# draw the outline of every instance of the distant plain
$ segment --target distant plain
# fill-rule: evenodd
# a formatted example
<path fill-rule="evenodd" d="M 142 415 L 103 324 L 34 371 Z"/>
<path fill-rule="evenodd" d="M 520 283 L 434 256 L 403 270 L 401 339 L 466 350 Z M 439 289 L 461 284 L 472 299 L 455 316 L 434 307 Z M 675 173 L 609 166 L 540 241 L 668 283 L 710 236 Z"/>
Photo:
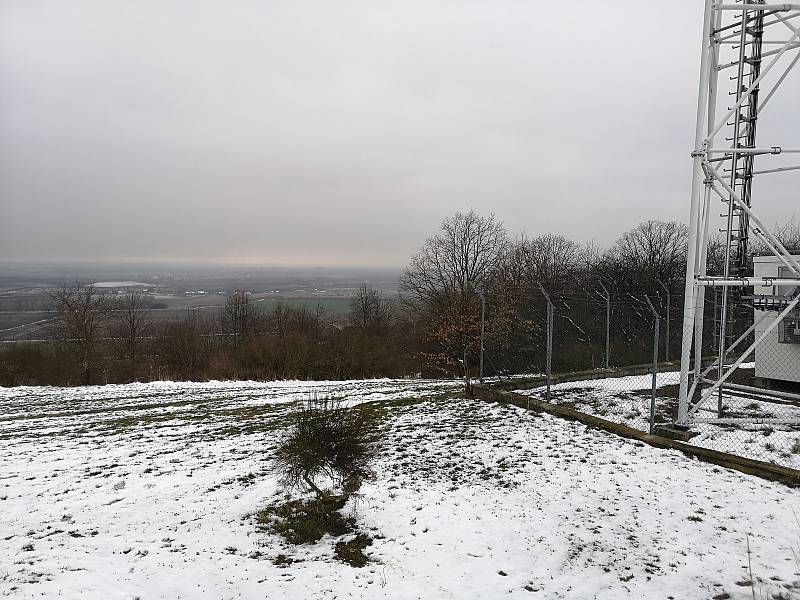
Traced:
<path fill-rule="evenodd" d="M 183 317 L 187 311 L 196 309 L 209 316 L 217 315 L 229 293 L 239 290 L 250 292 L 252 301 L 269 313 L 280 305 L 300 305 L 335 322 L 346 320 L 350 307 L 350 299 L 358 288 L 365 283 L 382 291 L 391 299 L 396 297 L 399 269 L 293 268 L 244 266 L 86 263 L 82 264 L 0 263 L 0 341 L 18 341 L 43 338 L 51 311 L 50 292 L 66 283 L 141 282 L 152 301 L 151 315 L 159 321 Z M 126 287 L 103 286 L 104 292 L 113 295 L 125 293 Z"/>

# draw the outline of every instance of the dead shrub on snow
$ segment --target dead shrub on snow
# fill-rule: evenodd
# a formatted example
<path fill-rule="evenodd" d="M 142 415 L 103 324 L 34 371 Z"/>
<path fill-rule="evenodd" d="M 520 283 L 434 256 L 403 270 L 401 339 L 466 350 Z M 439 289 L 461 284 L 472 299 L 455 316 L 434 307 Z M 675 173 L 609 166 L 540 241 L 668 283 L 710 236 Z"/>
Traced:
<path fill-rule="evenodd" d="M 294 415 L 292 423 L 273 454 L 273 471 L 277 474 L 282 485 L 289 490 L 299 490 L 305 488 L 315 493 L 318 499 L 325 501 L 332 499 L 331 493 L 325 490 L 323 480 L 340 489 L 344 497 L 358 490 L 362 482 L 375 479 L 371 465 L 377 455 L 380 437 L 374 413 L 368 408 L 363 406 L 347 408 L 337 399 L 312 397 L 307 400 L 303 408 Z"/>
<path fill-rule="evenodd" d="M 280 535 L 293 544 L 315 543 L 326 534 L 336 537 L 356 533 L 353 540 L 337 542 L 335 552 L 337 559 L 357 567 L 364 566 L 369 560 L 362 550 L 372 543 L 372 538 L 362 533 L 357 534 L 354 516 L 343 516 L 340 512 L 350 496 L 358 490 L 363 482 L 373 480 L 375 475 L 371 465 L 378 454 L 380 435 L 374 411 L 367 407 L 344 407 L 341 401 L 327 397 L 313 397 L 308 399 L 302 409 L 296 412 L 289 427 L 274 451 L 272 468 L 287 491 L 312 491 L 316 497 L 309 500 L 292 500 L 269 506 L 257 515 L 259 526 Z"/>

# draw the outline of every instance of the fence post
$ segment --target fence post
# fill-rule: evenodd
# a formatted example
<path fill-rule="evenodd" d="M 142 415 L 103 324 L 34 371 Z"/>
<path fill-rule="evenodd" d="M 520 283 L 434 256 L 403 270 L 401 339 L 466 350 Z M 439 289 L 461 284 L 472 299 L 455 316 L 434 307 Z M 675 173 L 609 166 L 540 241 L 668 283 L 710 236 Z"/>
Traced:
<path fill-rule="evenodd" d="M 669 287 L 659 280 L 658 283 L 663 288 L 666 293 L 666 304 L 665 351 L 665 359 L 668 363 L 670 360 L 670 321 L 671 295 Z"/>
<path fill-rule="evenodd" d="M 547 320 L 546 343 L 546 364 L 545 362 L 547 388 L 546 389 L 546 401 L 550 402 L 551 380 L 552 352 L 553 334 L 553 324 L 554 307 L 550 297 L 542 285 L 540 283 L 539 288 L 547 301 Z"/>
<path fill-rule="evenodd" d="M 660 317 L 654 306 L 647 295 L 645 293 L 644 297 L 655 319 L 654 324 L 653 352 L 652 365 L 652 380 L 651 397 L 649 421 L 649 433 L 653 435 L 655 426 L 655 411 L 656 397 L 658 361 L 660 326 Z"/>
<path fill-rule="evenodd" d="M 477 287 L 473 281 L 469 280 L 466 282 L 471 286 L 473 290 L 480 297 L 481 303 L 480 341 L 479 364 L 479 379 L 480 383 L 484 383 L 484 361 L 485 347 L 484 343 L 485 335 L 485 306 L 486 302 L 485 295 L 482 288 Z"/>
<path fill-rule="evenodd" d="M 482 384 L 484 380 L 484 353 L 485 349 L 484 345 L 485 335 L 485 296 L 482 290 L 478 290 L 481 301 L 481 314 L 480 337 L 480 348 L 479 371 L 479 380 Z"/>
<path fill-rule="evenodd" d="M 606 328 L 605 347 L 604 366 L 607 370 L 610 366 L 610 330 L 611 308 L 611 300 L 609 290 L 600 282 L 598 282 L 605 294 L 606 306 Z"/>

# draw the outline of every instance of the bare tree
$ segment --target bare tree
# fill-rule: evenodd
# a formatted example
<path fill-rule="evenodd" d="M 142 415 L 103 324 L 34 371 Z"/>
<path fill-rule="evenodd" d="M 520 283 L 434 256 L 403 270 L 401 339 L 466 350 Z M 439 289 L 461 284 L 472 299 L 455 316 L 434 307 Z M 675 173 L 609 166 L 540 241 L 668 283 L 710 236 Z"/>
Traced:
<path fill-rule="evenodd" d="M 406 299 L 414 301 L 425 301 L 442 297 L 455 298 L 461 297 L 474 286 L 484 286 L 489 283 L 508 246 L 508 239 L 504 226 L 491 215 L 483 217 L 471 210 L 467 213 L 458 212 L 452 217 L 443 220 L 439 233 L 427 239 L 420 252 L 413 256 L 409 265 L 401 276 L 400 285 Z"/>
<path fill-rule="evenodd" d="M 275 340 L 274 350 L 274 370 L 280 377 L 293 378 L 308 377 L 312 370 L 319 347 L 327 329 L 322 317 L 323 311 L 319 305 L 313 312 L 304 306 L 292 306 L 279 303 L 269 314 L 266 319 L 266 324 Z"/>
<path fill-rule="evenodd" d="M 351 300 L 350 320 L 353 325 L 362 329 L 381 330 L 388 326 L 390 311 L 386 296 L 380 291 L 365 284 L 361 286 L 356 294 Z"/>
<path fill-rule="evenodd" d="M 65 285 L 49 294 L 54 307 L 55 314 L 50 327 L 52 336 L 61 343 L 72 349 L 74 356 L 81 368 L 83 383 L 90 385 L 98 358 L 97 353 L 105 327 L 110 317 L 111 303 L 106 296 L 98 292 L 94 286 L 77 283 Z"/>
<path fill-rule="evenodd" d="M 189 309 L 184 319 L 171 321 L 165 324 L 162 329 L 158 345 L 162 360 L 171 368 L 174 376 L 185 378 L 200 378 L 208 362 L 211 348 L 210 336 L 212 330 L 211 323 L 200 315 L 198 309 Z"/>
<path fill-rule="evenodd" d="M 792 252 L 800 252 L 800 224 L 793 218 L 778 228 L 776 228 L 775 235 L 787 249 Z"/>
<path fill-rule="evenodd" d="M 527 284 L 541 284 L 546 287 L 561 286 L 573 278 L 581 266 L 582 254 L 580 246 L 576 243 L 560 235 L 547 233 L 530 239 L 523 235 L 515 241 L 515 251 L 510 256 L 521 264 L 516 267 Z"/>
<path fill-rule="evenodd" d="M 600 270 L 609 278 L 638 289 L 659 280 L 670 286 L 676 286 L 682 281 L 685 275 L 688 234 L 688 228 L 683 224 L 676 221 L 667 222 L 650 220 L 642 223 L 626 233 L 606 252 L 601 261 Z"/>
<path fill-rule="evenodd" d="M 581 267 L 585 274 L 591 273 L 600 260 L 603 252 L 602 247 L 593 240 L 592 241 L 586 242 L 581 249 L 580 257 Z"/>
<path fill-rule="evenodd" d="M 508 239 L 504 226 L 491 215 L 483 217 L 472 211 L 458 214 L 444 220 L 438 233 L 427 240 L 419 253 L 413 256 L 409 265 L 399 279 L 403 300 L 422 323 L 421 330 L 429 343 L 435 348 L 433 356 L 459 368 L 469 383 L 470 367 L 479 346 L 480 302 L 475 289 L 484 289 L 490 284 L 508 247 Z"/>
<path fill-rule="evenodd" d="M 708 274 L 720 276 L 724 275 L 725 251 L 726 239 L 719 231 L 710 235 L 707 244 L 707 254 L 706 269 Z"/>
<path fill-rule="evenodd" d="M 800 224 L 793 218 L 782 224 L 778 224 L 771 230 L 774 236 L 791 252 L 800 252 Z M 758 238 L 754 238 L 751 246 L 753 254 L 760 254 L 771 253 L 769 247 Z"/>
<path fill-rule="evenodd" d="M 119 340 L 125 356 L 130 361 L 130 365 L 134 368 L 140 356 L 142 344 L 146 336 L 150 333 L 152 317 L 147 297 L 139 291 L 133 291 L 115 300 L 114 325 L 114 334 Z"/>
<path fill-rule="evenodd" d="M 257 322 L 259 317 L 257 309 L 251 301 L 249 292 L 241 291 L 236 291 L 229 295 L 223 308 L 221 318 L 222 332 L 231 337 L 234 344 L 238 345 L 248 336 L 254 333 L 257 326 Z"/>

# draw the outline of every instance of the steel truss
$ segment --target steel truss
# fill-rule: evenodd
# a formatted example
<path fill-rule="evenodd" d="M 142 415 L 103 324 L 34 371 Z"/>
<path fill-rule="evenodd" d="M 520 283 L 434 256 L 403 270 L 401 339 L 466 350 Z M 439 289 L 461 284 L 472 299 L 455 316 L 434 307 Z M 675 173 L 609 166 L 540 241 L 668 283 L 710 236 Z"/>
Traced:
<path fill-rule="evenodd" d="M 750 0 L 745 3 L 723 3 L 705 0 L 702 50 L 693 164 L 679 396 L 678 425 L 688 426 L 692 423 L 714 423 L 721 424 L 770 422 L 793 423 L 798 419 L 733 418 L 723 414 L 722 395 L 723 386 L 735 390 L 746 386 L 725 383 L 790 312 L 800 305 L 800 292 L 779 304 L 780 313 L 734 361 L 732 352 L 756 330 L 756 324 L 729 345 L 730 302 L 749 287 L 800 284 L 800 265 L 758 217 L 753 207 L 753 176 L 798 171 L 800 166 L 755 165 L 755 161 L 768 160 L 774 156 L 800 154 L 800 147 L 758 146 L 756 136 L 759 117 L 800 59 L 800 3 L 772 4 Z M 714 364 L 704 369 L 701 360 L 706 287 L 721 288 L 722 303 L 719 320 L 719 351 Z M 723 202 L 724 275 L 713 277 L 707 275 L 707 254 L 713 201 Z M 754 238 L 771 251 L 789 271 L 786 279 L 748 277 L 750 243 Z M 716 113 L 721 80 L 733 82 L 732 104 L 720 119 Z M 723 129 L 730 144 L 716 142 Z M 713 411 L 708 403 L 716 394 L 719 400 Z M 697 412 L 716 413 L 714 418 L 700 417 Z M 800 395 L 789 394 L 791 401 L 800 401 Z M 707 376 L 716 371 L 716 380 Z"/>

